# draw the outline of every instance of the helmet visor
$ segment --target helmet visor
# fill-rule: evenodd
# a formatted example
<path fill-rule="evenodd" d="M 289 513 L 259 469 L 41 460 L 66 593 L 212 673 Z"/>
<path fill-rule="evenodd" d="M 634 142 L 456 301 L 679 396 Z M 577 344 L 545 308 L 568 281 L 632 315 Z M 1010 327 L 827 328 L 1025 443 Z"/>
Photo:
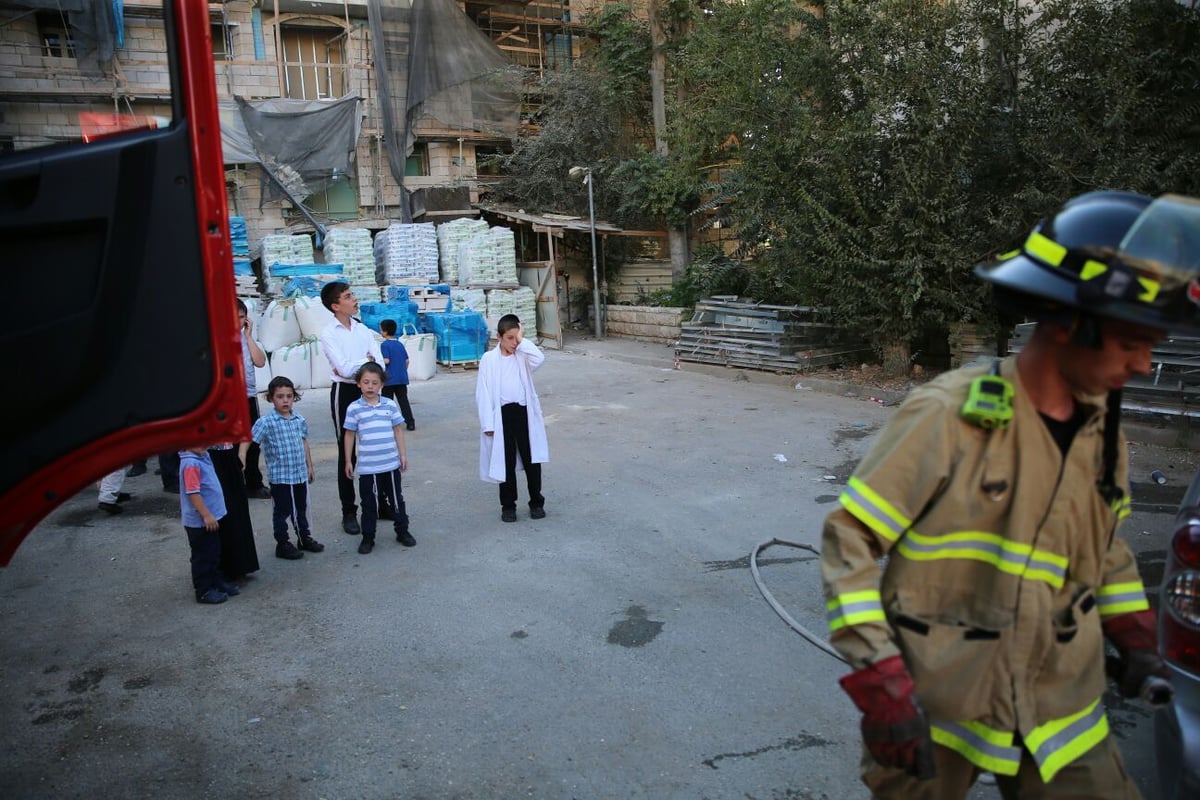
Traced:
<path fill-rule="evenodd" d="M 1118 260 L 1137 273 L 1141 291 L 1139 300 L 1152 303 L 1161 295 L 1166 295 L 1179 290 L 1200 275 L 1200 200 L 1176 195 L 1164 195 L 1151 203 L 1138 217 L 1122 241 L 1118 253 Z"/>

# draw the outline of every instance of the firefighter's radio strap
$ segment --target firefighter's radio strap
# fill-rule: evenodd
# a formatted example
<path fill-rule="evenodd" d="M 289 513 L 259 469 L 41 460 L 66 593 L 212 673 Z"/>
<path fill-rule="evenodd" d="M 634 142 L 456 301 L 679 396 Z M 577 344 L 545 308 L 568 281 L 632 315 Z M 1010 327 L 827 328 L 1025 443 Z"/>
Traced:
<path fill-rule="evenodd" d="M 975 378 L 971 385 L 960 415 L 967 421 L 985 430 L 997 430 L 1006 428 L 1012 422 L 1014 389 L 1013 384 L 999 374 L 1001 361 L 996 359 L 988 372 Z M 1116 485 L 1115 476 L 1119 442 L 1118 438 L 1121 404 L 1121 391 L 1115 390 L 1108 392 L 1102 449 L 1103 470 L 1097 487 L 1105 501 L 1110 506 L 1124 498 L 1124 490 Z"/>

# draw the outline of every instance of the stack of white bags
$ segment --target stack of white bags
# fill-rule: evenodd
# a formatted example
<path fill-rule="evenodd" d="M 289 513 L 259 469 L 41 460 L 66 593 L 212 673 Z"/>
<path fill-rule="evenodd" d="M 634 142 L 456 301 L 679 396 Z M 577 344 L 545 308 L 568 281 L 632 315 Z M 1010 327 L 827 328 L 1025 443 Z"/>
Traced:
<path fill-rule="evenodd" d="M 387 235 L 385 253 L 386 279 L 389 284 L 437 283 L 439 271 L 439 251 L 438 234 L 433 223 L 416 223 L 412 224 L 392 223 L 382 235 Z"/>
<path fill-rule="evenodd" d="M 436 227 L 436 232 L 439 249 L 439 260 L 442 282 L 453 284 L 461 284 L 459 270 L 459 249 L 462 244 L 477 234 L 486 232 L 488 228 L 487 222 L 483 220 L 462 218 L 445 222 Z"/>
<path fill-rule="evenodd" d="M 485 315 L 490 335 L 495 338 L 496 327 L 500 318 L 508 313 L 517 315 L 527 332 L 536 329 L 536 297 L 529 287 L 522 286 L 516 289 L 487 289 L 487 308 Z"/>
<path fill-rule="evenodd" d="M 268 362 L 269 372 L 264 378 L 260 370 L 257 379 L 259 390 L 264 390 L 272 376 L 285 376 L 292 380 L 297 389 L 320 388 L 328 387 L 331 381 L 329 364 L 321 349 L 318 338 L 326 326 L 335 319 L 333 314 L 324 307 L 319 299 L 305 296 L 298 296 L 294 298 L 272 300 L 263 313 L 257 329 L 257 339 L 269 356 Z"/>
<path fill-rule="evenodd" d="M 493 284 L 509 284 L 513 285 L 517 284 L 515 245 L 513 230 L 503 227 L 493 227 L 472 237 L 460 245 L 458 259 L 459 283 L 466 285 Z"/>
<path fill-rule="evenodd" d="M 346 282 L 353 286 L 362 285 L 376 286 L 376 278 L 373 246 L 370 231 L 364 228 L 335 228 L 329 231 L 326 241 L 325 255 L 327 263 L 341 263 Z"/>
<path fill-rule="evenodd" d="M 313 242 L 309 235 L 294 235 L 274 234 L 263 237 L 261 244 L 261 262 L 265 277 L 271 277 L 271 267 L 277 263 L 289 265 L 314 263 L 314 255 Z"/>

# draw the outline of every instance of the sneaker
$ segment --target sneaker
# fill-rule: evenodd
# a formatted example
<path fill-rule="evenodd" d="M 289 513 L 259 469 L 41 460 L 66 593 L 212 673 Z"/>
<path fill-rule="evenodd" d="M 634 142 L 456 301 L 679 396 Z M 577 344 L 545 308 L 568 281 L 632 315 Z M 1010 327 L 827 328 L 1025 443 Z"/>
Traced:
<path fill-rule="evenodd" d="M 116 503 L 124 503 L 129 501 L 133 499 L 133 497 L 130 493 L 126 492 L 119 492 L 116 499 Z"/>
<path fill-rule="evenodd" d="M 230 597 L 236 596 L 240 594 L 240 589 L 234 585 L 220 580 L 217 587 L 219 591 L 223 592 Z"/>
<path fill-rule="evenodd" d="M 409 531 L 404 531 L 396 534 L 396 541 L 406 547 L 412 547 L 416 545 L 416 541 Z"/>
<path fill-rule="evenodd" d="M 363 539 L 357 549 L 358 554 L 368 554 L 372 551 L 374 543 L 373 540 Z"/>
<path fill-rule="evenodd" d="M 147 466 L 145 462 L 140 462 L 130 466 L 126 473 L 126 477 L 137 477 L 147 473 Z"/>
<path fill-rule="evenodd" d="M 262 486 L 251 489 L 249 487 L 246 491 L 247 497 L 251 499 L 271 499 L 272 496 L 267 488 Z"/>
<path fill-rule="evenodd" d="M 227 593 L 218 589 L 213 588 L 208 590 L 197 598 L 197 602 L 203 604 L 219 604 L 224 602 L 230 597 Z"/>
<path fill-rule="evenodd" d="M 100 502 L 98 504 L 98 509 L 103 511 L 111 515 L 119 514 L 123 512 L 122 507 L 116 503 Z"/>
<path fill-rule="evenodd" d="M 511 523 L 516 522 L 517 518 L 515 508 L 502 508 L 501 521 Z"/>
<path fill-rule="evenodd" d="M 289 560 L 295 560 L 303 557 L 303 553 L 294 545 L 289 541 L 277 543 L 275 554 L 279 558 Z"/>
<path fill-rule="evenodd" d="M 356 516 L 353 512 L 343 515 L 342 526 L 344 533 L 351 535 L 357 535 L 361 533 L 361 529 L 357 521 Z"/>
<path fill-rule="evenodd" d="M 535 507 L 530 507 L 530 515 L 532 519 L 541 519 L 545 518 L 546 514 L 544 507 L 539 506 Z"/>
<path fill-rule="evenodd" d="M 316 553 L 321 552 L 325 549 L 324 545 L 319 542 L 310 536 L 299 536 L 299 549 L 302 550 Z"/>

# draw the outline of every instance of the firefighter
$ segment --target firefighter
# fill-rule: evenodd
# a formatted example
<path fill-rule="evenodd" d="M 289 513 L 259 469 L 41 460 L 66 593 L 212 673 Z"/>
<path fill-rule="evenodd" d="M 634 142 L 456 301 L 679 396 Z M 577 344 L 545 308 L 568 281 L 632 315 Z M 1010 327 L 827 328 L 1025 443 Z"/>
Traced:
<path fill-rule="evenodd" d="M 1034 229 L 1018 250 L 975 270 L 992 285 L 998 307 L 1036 321 L 1031 338 L 1017 356 L 952 371 L 911 392 L 858 466 L 824 525 L 821 566 L 832 643 L 853 668 L 839 682 L 862 713 L 863 780 L 877 798 L 963 798 L 980 773 L 993 772 L 1003 797 L 1135 798 L 1139 796 L 1123 765 L 1105 714 L 1105 637 L 1120 654 L 1112 676 L 1126 698 L 1155 688 L 1159 702 L 1169 698 L 1166 669 L 1157 653 L 1154 619 L 1131 550 L 1115 535 L 1118 522 L 1130 512 L 1126 445 L 1119 432 L 1120 388 L 1133 376 L 1149 372 L 1152 346 L 1171 331 L 1200 331 L 1200 201 L 1168 194 L 1156 200 L 1129 192 L 1104 191 L 1085 194 L 1066 203 Z"/>

